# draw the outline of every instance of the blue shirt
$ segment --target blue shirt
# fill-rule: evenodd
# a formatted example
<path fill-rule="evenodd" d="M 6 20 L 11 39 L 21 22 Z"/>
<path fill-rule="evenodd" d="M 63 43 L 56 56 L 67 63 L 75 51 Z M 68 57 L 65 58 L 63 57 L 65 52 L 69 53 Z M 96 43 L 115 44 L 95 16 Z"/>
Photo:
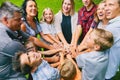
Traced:
<path fill-rule="evenodd" d="M 33 29 L 32 28 L 29 24 L 28 25 L 26 21 L 24 21 L 24 23 L 26 26 L 26 33 L 31 36 L 35 36 L 41 32 L 41 28 L 39 23 L 37 23 L 39 22 L 35 20 L 36 25 L 36 29 L 35 30 Z"/>
<path fill-rule="evenodd" d="M 41 64 L 39 66 L 37 70 L 33 73 L 32 74 L 33 80 L 59 80 L 60 78 L 59 70 L 55 68 L 51 67 L 47 61 L 43 60 Z"/>
<path fill-rule="evenodd" d="M 114 77 L 116 73 L 119 68 L 120 62 L 120 16 L 119 16 L 115 18 L 109 21 L 109 22 L 105 29 L 109 31 L 113 34 L 114 39 L 114 43 L 113 46 L 108 50 L 110 51 L 106 51 L 109 53 L 109 61 L 108 68 L 106 74 L 106 79 L 109 79 L 113 77 L 113 75 Z"/>
<path fill-rule="evenodd" d="M 82 68 L 82 80 L 105 80 L 105 75 L 108 63 L 108 54 L 105 54 L 105 52 L 95 51 L 91 52 L 78 55 L 76 58 L 77 63 L 80 68 Z"/>
<path fill-rule="evenodd" d="M 12 56 L 14 56 L 16 52 L 21 51 L 25 51 L 25 49 L 23 45 L 18 41 L 20 40 L 17 40 L 17 35 L 15 35 L 15 33 L 9 29 L 9 28 L 4 25 L 5 24 L 0 23 L 0 80 L 12 79 L 10 80 L 17 79 L 15 80 L 19 79 L 22 80 L 26 80 L 26 78 L 21 73 L 17 72 L 12 69 Z"/>

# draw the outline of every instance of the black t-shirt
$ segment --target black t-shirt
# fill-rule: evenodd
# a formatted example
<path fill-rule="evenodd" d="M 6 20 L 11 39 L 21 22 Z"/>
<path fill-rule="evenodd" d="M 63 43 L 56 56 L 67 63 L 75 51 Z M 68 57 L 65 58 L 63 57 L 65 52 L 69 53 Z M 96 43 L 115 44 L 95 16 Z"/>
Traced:
<path fill-rule="evenodd" d="M 63 13 L 62 17 L 62 21 L 61 25 L 62 29 L 62 32 L 65 38 L 68 43 L 71 43 L 72 35 L 72 34 L 71 30 L 72 32 L 71 27 L 71 16 L 65 16 Z"/>

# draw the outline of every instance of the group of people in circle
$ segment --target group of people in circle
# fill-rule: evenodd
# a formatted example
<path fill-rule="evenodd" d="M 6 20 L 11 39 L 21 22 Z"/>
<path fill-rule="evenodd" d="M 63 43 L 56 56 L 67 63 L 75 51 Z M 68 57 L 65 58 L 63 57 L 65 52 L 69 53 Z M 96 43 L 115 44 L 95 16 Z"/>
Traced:
<path fill-rule="evenodd" d="M 21 9 L 9 2 L 5 2 L 1 5 L 0 10 L 0 38 L 4 40 L 0 40 L 1 47 L 0 52 L 0 58 L 3 59 L 0 63 L 0 79 L 7 80 L 14 80 L 18 79 L 22 80 L 26 80 L 25 74 L 29 75 L 29 80 L 112 80 L 119 68 L 120 62 L 120 54 L 119 56 L 120 48 L 120 10 L 120 0 L 105 0 L 101 1 L 98 5 L 93 2 L 93 0 L 82 0 L 83 4 L 82 9 L 81 7 L 77 13 L 75 10 L 75 4 L 74 0 L 62 0 L 61 10 L 58 11 L 58 13 L 54 14 L 51 8 L 48 7 L 44 9 L 42 15 L 40 19 L 38 17 L 38 11 L 37 4 L 35 0 L 24 0 Z M 7 75 L 4 78 L 3 75 Z"/>

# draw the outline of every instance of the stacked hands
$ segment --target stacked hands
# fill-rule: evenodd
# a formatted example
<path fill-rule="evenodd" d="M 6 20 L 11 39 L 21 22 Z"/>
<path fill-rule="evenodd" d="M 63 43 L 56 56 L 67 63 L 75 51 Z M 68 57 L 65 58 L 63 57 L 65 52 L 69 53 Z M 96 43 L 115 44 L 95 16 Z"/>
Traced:
<path fill-rule="evenodd" d="M 67 57 L 68 53 L 70 57 L 71 55 L 71 58 L 74 58 L 78 55 L 86 52 L 90 52 L 90 49 L 86 47 L 88 46 L 84 45 L 86 44 L 82 45 L 83 44 L 76 46 L 75 46 L 71 44 L 70 45 L 68 44 L 69 45 L 64 45 L 64 47 L 62 43 L 60 43 L 60 46 L 56 45 L 54 45 L 54 49 L 57 49 L 59 53 L 56 53 L 54 57 L 55 59 L 55 60 L 59 61 L 61 56 L 62 56 Z M 61 54 L 62 54 L 63 55 L 61 55 Z"/>

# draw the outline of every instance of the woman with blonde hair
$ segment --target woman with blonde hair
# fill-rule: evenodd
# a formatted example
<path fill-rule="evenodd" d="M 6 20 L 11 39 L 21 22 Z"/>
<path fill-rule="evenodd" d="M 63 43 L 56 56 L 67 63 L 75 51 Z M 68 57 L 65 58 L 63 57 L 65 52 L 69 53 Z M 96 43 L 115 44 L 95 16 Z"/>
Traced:
<path fill-rule="evenodd" d="M 43 40 L 49 44 L 54 45 L 56 48 L 56 46 L 60 47 L 61 45 L 61 43 L 57 35 L 56 30 L 54 24 L 54 14 L 52 10 L 53 9 L 47 8 L 46 7 L 43 11 L 42 16 L 40 23 L 40 25 L 42 29 L 42 34 L 41 34 L 43 39 L 45 39 Z"/>
<path fill-rule="evenodd" d="M 77 27 L 77 19 L 78 15 L 75 11 L 74 8 L 75 10 L 75 5 L 74 0 L 63 0 L 62 2 L 61 9 L 55 16 L 55 26 L 57 33 L 58 36 L 62 42 L 65 48 L 69 48 L 70 45 L 74 45 L 75 39 L 74 38 L 75 34 L 74 36 L 76 25 Z"/>

